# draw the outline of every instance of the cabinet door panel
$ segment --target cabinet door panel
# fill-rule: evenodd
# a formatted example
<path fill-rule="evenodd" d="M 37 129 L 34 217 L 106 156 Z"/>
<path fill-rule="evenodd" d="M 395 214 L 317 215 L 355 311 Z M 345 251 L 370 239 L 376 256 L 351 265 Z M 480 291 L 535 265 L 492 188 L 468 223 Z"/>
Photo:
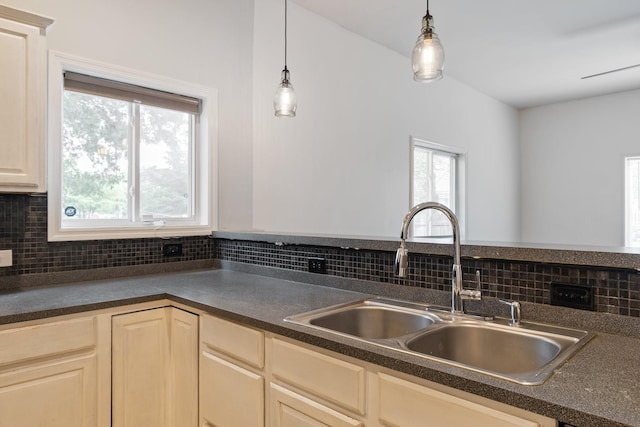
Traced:
<path fill-rule="evenodd" d="M 33 368 L 29 367 L 19 370 L 0 374 L 0 427 L 87 427 L 96 426 L 97 395 L 96 390 L 96 355 L 92 354 L 76 359 L 46 363 Z"/>
<path fill-rule="evenodd" d="M 363 423 L 335 411 L 320 404 L 277 385 L 271 384 L 270 390 L 271 408 L 271 426 L 277 427 L 362 427 Z"/>
<path fill-rule="evenodd" d="M 164 378 L 169 374 L 168 369 L 169 342 L 168 338 L 166 309 L 156 309 L 113 317 L 112 341 L 113 423 L 114 427 L 137 427 L 145 425 L 166 426 L 165 410 L 168 404 Z"/>
<path fill-rule="evenodd" d="M 203 425 L 221 427 L 264 427 L 264 381 L 263 377 L 226 361 L 207 352 L 203 352 L 201 356 L 200 371 L 201 378 L 200 383 L 200 411 Z"/>
<path fill-rule="evenodd" d="M 46 43 L 38 28 L 10 20 L 0 19 L 0 76 L 0 92 L 2 96 L 0 100 L 0 153 L 0 190 L 29 192 L 44 190 L 44 108 L 45 100 L 44 87 L 46 63 Z"/>
<path fill-rule="evenodd" d="M 112 414 L 114 427 L 137 427 L 141 426 L 168 427 L 195 427 L 198 423 L 198 316 L 176 308 L 166 307 L 114 316 L 112 320 Z"/>
<path fill-rule="evenodd" d="M 185 311 L 174 308 L 171 311 L 170 335 L 171 355 L 171 384 L 170 389 L 173 395 L 170 399 L 173 404 L 173 408 L 170 425 L 177 427 L 196 427 L 198 422 L 198 316 Z"/>

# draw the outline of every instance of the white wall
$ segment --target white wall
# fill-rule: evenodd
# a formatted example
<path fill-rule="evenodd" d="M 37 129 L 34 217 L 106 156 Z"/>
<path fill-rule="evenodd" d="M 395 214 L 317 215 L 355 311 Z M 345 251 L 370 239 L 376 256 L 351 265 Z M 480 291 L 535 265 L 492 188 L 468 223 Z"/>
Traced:
<path fill-rule="evenodd" d="M 520 112 L 522 180 L 522 242 L 612 246 L 624 246 L 624 157 L 640 155 L 640 90 L 615 94 L 527 109 Z"/>
<path fill-rule="evenodd" d="M 62 52 L 217 88 L 219 93 L 219 228 L 361 235 L 398 236 L 402 218 L 409 207 L 409 136 L 468 149 L 468 240 L 513 240 L 519 231 L 518 192 L 517 114 L 514 110 L 448 77 L 432 86 L 413 83 L 408 59 L 342 28 L 291 3 L 289 7 L 289 64 L 299 100 L 298 117 L 292 120 L 274 118 L 271 101 L 283 66 L 283 2 L 279 0 L 138 0 L 80 1 L 2 0 L 7 5 L 56 18 L 56 22 L 49 32 L 49 48 Z"/>
<path fill-rule="evenodd" d="M 283 2 L 278 0 L 261 0 L 255 3 L 254 41 L 254 200 L 254 227 L 260 230 L 398 237 L 403 216 L 409 208 L 409 137 L 413 136 L 442 144 L 465 148 L 468 152 L 468 227 L 467 240 L 515 241 L 519 233 L 518 115 L 516 111 L 448 77 L 434 84 L 426 85 L 412 82 L 409 59 L 346 30 L 293 4 L 289 3 L 289 68 L 298 99 L 298 116 L 293 119 L 274 118 L 272 102 L 283 65 Z"/>
<path fill-rule="evenodd" d="M 68 0 L 43 1 L 39 0 L 2 0 L 3 4 L 53 18 L 57 21 L 48 33 L 49 48 L 58 51 L 172 78 L 217 88 L 219 93 L 219 221 L 221 228 L 250 228 L 252 223 L 252 82 L 253 0 L 110 0 L 102 1 Z"/>

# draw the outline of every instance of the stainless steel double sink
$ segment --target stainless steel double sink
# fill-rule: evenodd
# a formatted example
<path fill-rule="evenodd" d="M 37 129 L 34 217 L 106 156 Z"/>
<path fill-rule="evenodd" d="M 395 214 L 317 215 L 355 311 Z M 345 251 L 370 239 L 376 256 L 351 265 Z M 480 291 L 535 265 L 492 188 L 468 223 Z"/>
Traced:
<path fill-rule="evenodd" d="M 541 384 L 563 363 L 584 345 L 594 334 L 584 331 L 522 321 L 519 326 L 509 326 L 508 320 L 464 315 L 455 315 L 444 309 L 402 301 L 382 298 L 372 298 L 312 311 L 288 317 L 284 321 L 327 331 L 429 359 L 472 370 L 525 385 Z"/>

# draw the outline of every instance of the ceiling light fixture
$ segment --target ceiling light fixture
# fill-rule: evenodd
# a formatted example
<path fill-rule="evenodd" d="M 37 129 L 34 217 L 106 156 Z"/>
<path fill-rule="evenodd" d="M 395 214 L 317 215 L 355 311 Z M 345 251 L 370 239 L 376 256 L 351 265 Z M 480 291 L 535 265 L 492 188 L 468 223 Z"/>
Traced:
<path fill-rule="evenodd" d="M 436 33 L 434 32 L 433 19 L 429 11 L 429 0 L 427 0 L 427 9 L 426 14 L 422 20 L 422 29 L 412 53 L 412 65 L 414 76 L 414 80 L 420 82 L 431 82 L 441 79 L 443 75 L 442 71 L 444 64 L 444 50 L 440 41 Z"/>
<path fill-rule="evenodd" d="M 287 0 L 285 0 L 285 16 L 284 39 L 284 68 L 281 74 L 281 82 L 275 94 L 274 102 L 275 116 L 280 117 L 295 117 L 297 108 L 297 103 L 296 96 L 290 81 L 290 74 L 287 65 Z"/>

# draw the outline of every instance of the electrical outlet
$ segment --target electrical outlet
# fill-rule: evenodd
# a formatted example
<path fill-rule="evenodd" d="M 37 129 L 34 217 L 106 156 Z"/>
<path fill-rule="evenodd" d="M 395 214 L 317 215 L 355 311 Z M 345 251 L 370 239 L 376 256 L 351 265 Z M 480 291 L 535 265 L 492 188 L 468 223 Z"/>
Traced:
<path fill-rule="evenodd" d="M 8 267 L 12 266 L 12 250 L 0 250 L 0 267 Z"/>
<path fill-rule="evenodd" d="M 313 273 L 326 274 L 326 260 L 323 258 L 309 258 L 308 261 L 308 271 Z"/>
<path fill-rule="evenodd" d="M 168 257 L 175 257 L 183 255 L 182 244 L 180 243 L 173 243 L 171 244 L 164 244 L 163 247 L 163 256 Z"/>
<path fill-rule="evenodd" d="M 551 305 L 561 306 L 594 311 L 594 294 L 593 289 L 587 286 L 583 286 L 563 283 L 551 282 L 550 291 L 550 299 Z"/>

